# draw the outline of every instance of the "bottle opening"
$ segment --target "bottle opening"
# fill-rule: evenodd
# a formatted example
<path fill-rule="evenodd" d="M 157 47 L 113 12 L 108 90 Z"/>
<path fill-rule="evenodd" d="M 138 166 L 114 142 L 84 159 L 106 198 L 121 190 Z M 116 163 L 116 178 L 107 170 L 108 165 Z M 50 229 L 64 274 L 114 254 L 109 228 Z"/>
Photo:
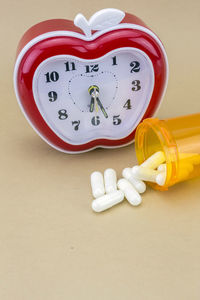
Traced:
<path fill-rule="evenodd" d="M 173 138 L 164 121 L 160 120 L 156 118 L 149 118 L 151 119 L 146 119 L 137 127 L 135 139 L 135 147 L 137 159 L 139 164 L 143 163 L 145 160 L 156 152 L 160 151 L 164 152 L 166 158 L 167 174 L 165 184 L 161 186 L 155 183 L 149 182 L 148 183 L 151 187 L 157 190 L 167 190 L 169 186 L 173 185 L 176 181 L 176 177 L 178 165 L 178 152 L 176 143 Z"/>

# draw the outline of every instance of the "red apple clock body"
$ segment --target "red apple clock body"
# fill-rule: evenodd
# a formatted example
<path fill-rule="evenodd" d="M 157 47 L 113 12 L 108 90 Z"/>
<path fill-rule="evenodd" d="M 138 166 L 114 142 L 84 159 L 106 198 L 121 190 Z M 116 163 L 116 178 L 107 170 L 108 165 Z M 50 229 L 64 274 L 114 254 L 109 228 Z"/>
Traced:
<path fill-rule="evenodd" d="M 71 153 L 83 152 L 99 147 L 109 148 L 122 146 L 133 142 L 136 127 L 144 118 L 151 117 L 157 109 L 166 89 L 168 77 L 168 66 L 167 57 L 163 45 L 156 35 L 138 18 L 130 14 L 114 9 L 106 9 L 95 13 L 88 22 L 82 14 L 78 14 L 73 22 L 68 20 L 58 19 L 44 21 L 32 27 L 25 33 L 20 42 L 18 48 L 14 74 L 14 82 L 16 95 L 20 106 L 28 121 L 40 136 L 50 145 L 60 151 Z"/>

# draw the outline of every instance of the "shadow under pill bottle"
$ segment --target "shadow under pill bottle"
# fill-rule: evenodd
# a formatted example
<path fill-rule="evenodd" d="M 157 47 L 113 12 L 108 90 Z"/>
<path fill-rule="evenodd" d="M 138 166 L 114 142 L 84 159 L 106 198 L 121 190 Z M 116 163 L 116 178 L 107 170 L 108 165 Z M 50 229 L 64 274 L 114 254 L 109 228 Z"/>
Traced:
<path fill-rule="evenodd" d="M 139 164 L 143 163 L 145 160 L 156 152 L 163 151 L 166 159 L 166 179 L 163 186 L 150 182 L 148 184 L 155 189 L 161 191 L 168 190 L 169 187 L 179 182 L 200 176 L 200 113 L 191 115 L 163 120 L 159 120 L 158 118 L 149 118 L 144 120 L 137 128 L 135 138 L 135 146 L 136 154 Z"/>

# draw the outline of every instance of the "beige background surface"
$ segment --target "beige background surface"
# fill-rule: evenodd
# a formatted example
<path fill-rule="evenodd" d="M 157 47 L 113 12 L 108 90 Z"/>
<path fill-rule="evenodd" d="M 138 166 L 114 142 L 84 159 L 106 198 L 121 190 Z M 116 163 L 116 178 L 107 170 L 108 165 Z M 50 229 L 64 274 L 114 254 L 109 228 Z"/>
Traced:
<path fill-rule="evenodd" d="M 102 171 L 109 166 L 115 168 L 119 176 L 124 167 L 133 165 L 136 161 L 133 145 L 122 149 L 110 150 L 96 150 L 92 152 L 73 156 L 57 152 L 42 141 L 27 123 L 19 108 L 13 91 L 12 76 L 16 46 L 24 31 L 37 22 L 50 18 L 64 18 L 73 19 L 78 12 L 82 12 L 88 18 L 97 10 L 108 7 L 115 7 L 135 14 L 141 18 L 156 32 L 163 42 L 169 57 L 170 75 L 168 90 L 157 117 L 164 118 L 193 113 L 200 111 L 200 41 L 199 37 L 200 21 L 200 0 L 185 1 L 181 0 L 100 1 L 26 0 L 1 0 L 0 24 L 1 36 L 0 50 L 1 58 L 0 81 L 1 108 L 0 127 L 1 132 L 0 167 L 0 299 L 5 300 L 94 300 L 127 300 L 131 299 L 142 300 L 200 300 L 200 179 L 180 184 L 163 193 L 157 192 L 149 189 L 143 196 L 143 204 L 137 208 L 131 207 L 126 201 L 114 208 L 102 214 L 94 214 L 90 207 L 92 199 L 89 182 L 89 174 L 96 169 Z"/>

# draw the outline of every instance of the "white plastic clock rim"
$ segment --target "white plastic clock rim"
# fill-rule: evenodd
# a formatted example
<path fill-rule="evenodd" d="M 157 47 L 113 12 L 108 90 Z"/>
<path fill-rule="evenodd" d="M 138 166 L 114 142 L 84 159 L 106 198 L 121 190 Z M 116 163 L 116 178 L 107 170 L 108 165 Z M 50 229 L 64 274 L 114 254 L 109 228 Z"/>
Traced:
<path fill-rule="evenodd" d="M 62 148 L 56 146 L 47 140 L 37 129 L 32 123 L 29 118 L 24 109 L 21 103 L 19 93 L 17 86 L 17 78 L 18 68 L 25 53 L 34 45 L 43 40 L 47 38 L 59 36 L 69 36 L 78 38 L 87 41 L 91 41 L 108 32 L 119 29 L 126 29 L 126 28 L 139 30 L 144 32 L 148 34 L 154 38 L 159 45 L 162 50 L 164 57 L 166 65 L 166 80 L 160 102 L 154 114 L 157 114 L 163 100 L 166 90 L 168 81 L 169 73 L 169 68 L 167 56 L 166 52 L 162 43 L 156 35 L 150 30 L 142 26 L 138 25 L 123 23 L 118 25 L 111 27 L 107 29 L 95 32 L 91 37 L 87 37 L 83 34 L 75 32 L 69 31 L 55 31 L 46 33 L 38 36 L 32 40 L 28 43 L 26 45 L 21 51 L 18 56 L 15 64 L 13 77 L 14 83 L 14 88 L 18 103 L 23 114 L 30 125 L 41 138 L 48 144 L 55 149 L 65 153 L 76 154 L 86 152 L 98 148 L 119 148 L 133 143 L 134 140 L 128 143 L 122 145 L 116 146 L 109 146 L 99 145 L 92 148 L 81 151 L 75 151 L 77 152 L 63 150 Z"/>
<path fill-rule="evenodd" d="M 94 59 L 92 59 L 93 62 L 97 61 L 102 60 L 108 56 L 112 55 L 116 52 L 121 51 L 134 51 L 139 53 L 143 55 L 148 62 L 151 70 L 152 75 L 153 73 L 151 92 L 150 92 L 148 100 L 143 107 L 142 111 L 141 112 L 137 117 L 135 121 L 136 126 L 132 128 L 130 132 L 126 135 L 117 139 L 123 139 L 130 135 L 131 133 L 137 126 L 141 120 L 149 105 L 152 95 L 154 89 L 155 81 L 155 75 L 153 65 L 150 59 L 147 54 L 143 51 L 139 49 L 132 47 L 121 47 L 113 50 L 98 58 Z M 34 74 L 33 79 L 33 83 L 32 81 L 34 99 L 38 109 L 43 118 L 47 124 L 51 129 L 53 131 L 52 125 L 47 119 L 42 109 L 40 104 L 38 92 L 36 86 L 37 84 L 35 79 L 40 71 L 40 70 L 47 62 L 52 60 L 54 58 L 62 58 L 66 56 L 66 55 L 55 55 L 57 56 L 52 56 L 43 61 L 42 62 L 37 68 Z M 67 55 L 68 58 L 77 59 L 83 62 L 90 61 L 90 59 L 84 59 L 71 55 Z M 62 140 L 67 143 L 70 143 L 67 139 L 62 137 L 62 135 L 57 132 L 55 134 Z M 69 144 L 76 146 L 80 146 L 82 144 L 73 142 Z M 98 139 L 108 139 L 103 136 L 99 136 Z M 89 143 L 93 141 L 95 139 L 91 139 L 87 141 L 84 143 Z M 116 139 L 117 138 L 113 138 L 109 137 L 109 140 L 111 140 L 115 141 Z"/>

